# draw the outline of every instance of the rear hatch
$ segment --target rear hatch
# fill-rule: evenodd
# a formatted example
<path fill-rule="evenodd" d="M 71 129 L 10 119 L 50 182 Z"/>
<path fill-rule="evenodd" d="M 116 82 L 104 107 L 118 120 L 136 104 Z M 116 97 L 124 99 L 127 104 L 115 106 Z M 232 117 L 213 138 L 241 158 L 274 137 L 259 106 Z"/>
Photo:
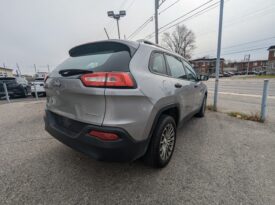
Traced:
<path fill-rule="evenodd" d="M 7 87 L 7 89 L 9 92 L 13 91 L 11 90 L 18 87 L 18 82 L 17 84 L 16 78 L 12 77 L 7 77 L 5 78 L 0 78 L 0 92 L 4 92 L 4 88 L 3 83 L 5 83 Z"/>
<path fill-rule="evenodd" d="M 106 86 L 102 86 L 100 82 L 101 78 L 96 76 L 88 76 L 98 74 L 99 76 L 111 72 L 129 72 L 129 63 L 138 45 L 134 44 L 133 45 L 123 41 L 103 41 L 77 46 L 69 51 L 70 57 L 62 63 L 54 70 L 49 75 L 45 84 L 45 88 L 47 95 L 47 103 L 46 108 L 55 113 L 66 117 L 72 119 L 87 123 L 98 125 L 102 125 L 105 113 L 106 102 L 105 101 L 105 92 Z M 91 84 L 82 82 L 87 79 L 97 80 L 96 84 Z M 63 74 L 63 71 L 73 71 L 66 74 Z M 83 78 L 86 70 L 87 72 L 87 78 Z M 79 73 L 75 71 L 80 71 Z"/>
<path fill-rule="evenodd" d="M 35 80 L 35 81 L 31 83 L 31 91 L 34 92 L 35 92 L 34 85 L 36 86 L 36 91 L 38 92 L 42 92 L 46 91 L 44 89 L 44 78 L 38 78 L 36 79 Z"/>

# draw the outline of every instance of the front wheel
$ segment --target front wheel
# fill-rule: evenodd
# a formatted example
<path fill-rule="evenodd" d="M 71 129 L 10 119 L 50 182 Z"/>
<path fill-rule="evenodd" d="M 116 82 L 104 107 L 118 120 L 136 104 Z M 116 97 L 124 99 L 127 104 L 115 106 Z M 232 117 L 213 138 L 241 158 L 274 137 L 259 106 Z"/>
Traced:
<path fill-rule="evenodd" d="M 205 95 L 200 109 L 199 112 L 194 116 L 199 117 L 204 117 L 205 116 L 205 112 L 207 104 L 207 95 Z"/>
<path fill-rule="evenodd" d="M 152 138 L 150 143 L 146 154 L 144 158 L 146 164 L 151 165 L 149 166 L 161 168 L 166 166 L 169 162 L 172 156 L 175 147 L 176 137 L 176 124 L 174 118 L 168 115 L 162 115 L 159 120 L 157 125 L 153 133 Z"/>
<path fill-rule="evenodd" d="M 22 97 L 26 98 L 27 96 L 28 98 L 28 93 L 27 88 L 25 88 L 23 89 L 23 93 Z"/>

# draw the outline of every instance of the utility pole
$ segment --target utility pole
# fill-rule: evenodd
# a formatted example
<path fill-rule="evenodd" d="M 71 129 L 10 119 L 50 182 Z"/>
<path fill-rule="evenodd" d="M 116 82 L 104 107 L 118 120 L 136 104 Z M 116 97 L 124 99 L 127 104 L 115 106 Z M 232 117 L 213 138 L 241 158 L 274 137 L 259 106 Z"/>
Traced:
<path fill-rule="evenodd" d="M 36 78 L 36 66 L 37 65 L 33 64 L 34 70 L 34 75 Z"/>
<path fill-rule="evenodd" d="M 104 26 L 104 30 L 106 35 L 108 39 L 110 39 L 107 31 L 105 27 Z"/>
<path fill-rule="evenodd" d="M 160 7 L 166 0 L 155 0 L 155 12 L 154 16 L 155 20 L 155 43 L 158 44 L 159 42 L 159 36 L 158 21 L 158 14 L 159 16 L 158 10 Z"/>
<path fill-rule="evenodd" d="M 16 63 L 17 70 L 19 71 L 19 76 L 21 77 L 22 74 L 20 69 L 18 63 Z"/>
<path fill-rule="evenodd" d="M 158 40 L 158 14 L 159 4 L 159 0 L 155 0 L 155 42 L 157 45 L 159 41 Z"/>
<path fill-rule="evenodd" d="M 6 68 L 5 63 L 3 63 L 3 68 Z"/>
<path fill-rule="evenodd" d="M 247 55 L 247 65 L 248 63 L 247 68 L 247 76 L 249 72 L 249 63 L 250 59 L 250 55 L 251 54 Z"/>
<path fill-rule="evenodd" d="M 120 10 L 118 14 L 115 14 L 114 11 L 108 11 L 107 14 L 108 16 L 114 18 L 116 20 L 117 24 L 118 33 L 118 37 L 120 40 L 120 35 L 119 22 L 120 18 L 125 16 L 126 15 L 126 11 L 124 10 Z"/>
<path fill-rule="evenodd" d="M 223 18 L 223 14 L 224 0 L 220 0 L 220 6 L 219 23 L 219 30 L 218 37 L 217 54 L 216 64 L 215 77 L 216 75 L 215 83 L 214 100 L 214 110 L 217 111 L 217 107 L 218 89 L 219 79 L 220 61 L 221 46 L 222 34 L 222 30 Z"/>
<path fill-rule="evenodd" d="M 50 68 L 48 63 L 47 65 L 48 71 L 48 75 L 50 72 Z"/>

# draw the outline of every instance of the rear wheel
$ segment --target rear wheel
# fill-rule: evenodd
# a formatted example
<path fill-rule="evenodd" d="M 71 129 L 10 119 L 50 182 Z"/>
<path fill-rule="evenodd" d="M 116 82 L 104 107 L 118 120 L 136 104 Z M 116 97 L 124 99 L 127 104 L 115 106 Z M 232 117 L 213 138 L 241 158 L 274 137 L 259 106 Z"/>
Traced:
<path fill-rule="evenodd" d="M 205 95 L 200 109 L 199 112 L 194 116 L 199 117 L 204 117 L 205 116 L 205 112 L 207 104 L 207 95 Z"/>
<path fill-rule="evenodd" d="M 146 154 L 144 158 L 146 164 L 150 165 L 151 166 L 161 168 L 166 166 L 169 162 L 172 156 L 175 147 L 176 137 L 176 125 L 175 121 L 172 116 L 166 115 L 162 115 L 160 118 L 158 123 L 153 133 L 152 138 L 150 143 Z"/>

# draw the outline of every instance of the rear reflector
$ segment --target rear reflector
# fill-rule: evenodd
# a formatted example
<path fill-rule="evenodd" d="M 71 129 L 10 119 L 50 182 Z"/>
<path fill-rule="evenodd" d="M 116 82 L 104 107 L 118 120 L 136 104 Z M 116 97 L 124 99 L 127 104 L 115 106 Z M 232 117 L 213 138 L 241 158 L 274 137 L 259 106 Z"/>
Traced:
<path fill-rule="evenodd" d="M 125 88 L 133 88 L 134 86 L 134 82 L 130 74 L 131 73 L 123 72 L 94 72 L 96 73 L 85 74 L 81 76 L 81 80 L 84 85 L 89 87 L 115 87 L 120 88 L 118 87 Z"/>
<path fill-rule="evenodd" d="M 98 138 L 105 141 L 114 141 L 119 139 L 118 135 L 114 133 L 103 132 L 99 131 L 93 131 L 89 132 L 89 134 L 90 136 Z"/>

